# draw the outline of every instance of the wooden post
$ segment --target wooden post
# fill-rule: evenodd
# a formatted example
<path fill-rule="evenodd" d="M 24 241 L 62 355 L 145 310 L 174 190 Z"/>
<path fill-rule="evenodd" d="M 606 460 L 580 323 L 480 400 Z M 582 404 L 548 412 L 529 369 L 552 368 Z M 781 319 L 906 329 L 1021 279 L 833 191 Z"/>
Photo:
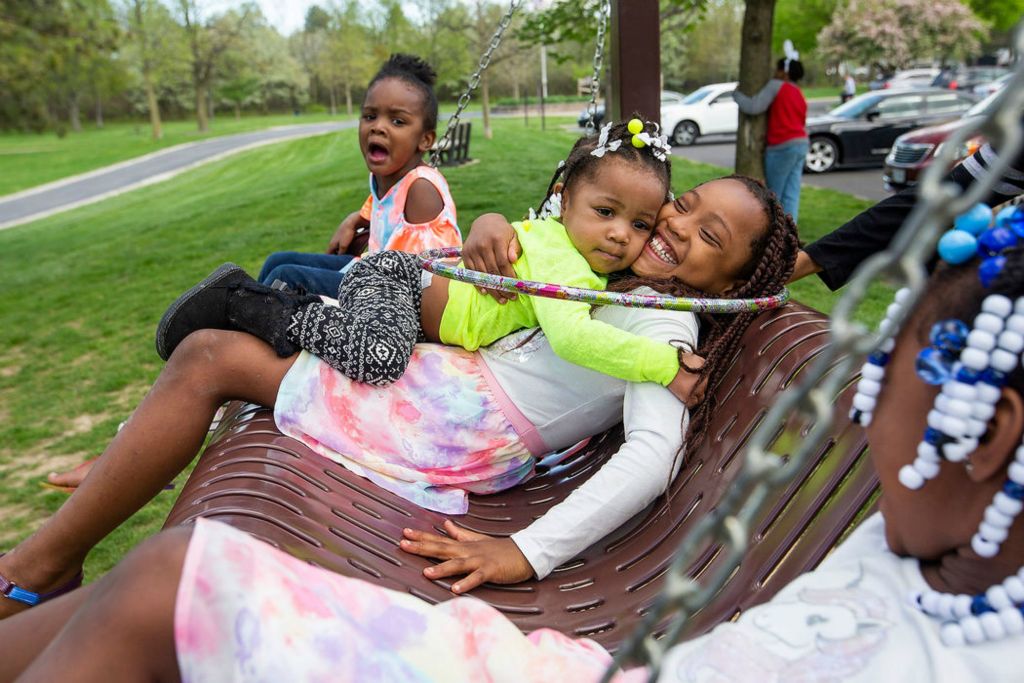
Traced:
<path fill-rule="evenodd" d="M 612 0 L 610 23 L 610 59 L 606 66 L 610 75 L 611 93 L 605 106 L 609 113 L 606 120 L 621 122 L 634 112 L 638 112 L 648 119 L 660 123 L 660 28 L 658 0 Z"/>

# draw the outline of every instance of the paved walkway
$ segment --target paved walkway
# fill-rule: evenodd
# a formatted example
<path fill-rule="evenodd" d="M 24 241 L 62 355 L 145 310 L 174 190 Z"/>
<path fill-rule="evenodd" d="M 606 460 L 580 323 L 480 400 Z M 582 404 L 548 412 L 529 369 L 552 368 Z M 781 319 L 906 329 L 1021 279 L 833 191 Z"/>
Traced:
<path fill-rule="evenodd" d="M 150 184 L 162 181 L 200 165 L 211 162 L 242 151 L 277 142 L 324 134 L 356 127 L 358 120 L 286 126 L 259 131 L 223 136 L 180 145 L 83 174 L 63 179 L 0 198 L 0 230 L 32 221 L 88 204 Z"/>

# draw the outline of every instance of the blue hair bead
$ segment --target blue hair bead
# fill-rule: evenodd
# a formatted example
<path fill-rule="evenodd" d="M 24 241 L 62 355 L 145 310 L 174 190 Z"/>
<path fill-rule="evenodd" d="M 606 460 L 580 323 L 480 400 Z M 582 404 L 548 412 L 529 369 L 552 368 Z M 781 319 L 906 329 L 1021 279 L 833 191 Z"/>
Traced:
<path fill-rule="evenodd" d="M 950 356 L 938 348 L 930 346 L 922 349 L 918 355 L 915 364 L 916 374 L 926 383 L 932 385 L 940 385 L 950 380 L 952 376 L 952 360 Z"/>
<path fill-rule="evenodd" d="M 951 440 L 950 437 L 938 430 L 931 427 L 926 427 L 924 431 L 923 438 L 924 441 L 938 448 Z"/>
<path fill-rule="evenodd" d="M 957 319 L 948 319 L 935 323 L 931 328 L 929 336 L 930 343 L 945 353 L 958 354 L 965 346 L 970 330 L 965 323 Z"/>
<path fill-rule="evenodd" d="M 955 265 L 964 263 L 976 256 L 978 248 L 977 240 L 973 234 L 963 230 L 953 229 L 943 234 L 938 243 L 938 254 L 943 261 Z"/>
<path fill-rule="evenodd" d="M 1003 486 L 1003 492 L 1008 496 L 1016 500 L 1024 500 L 1024 485 L 1015 482 L 1011 480 L 1007 480 Z"/>
<path fill-rule="evenodd" d="M 994 225 L 997 227 L 1004 227 L 1012 229 L 1010 225 L 1010 221 L 1016 211 L 1017 207 L 1012 205 L 1005 207 L 995 214 L 994 221 Z"/>
<path fill-rule="evenodd" d="M 1012 207 L 1013 209 L 1009 216 L 1005 219 L 1003 227 L 1007 227 L 1019 237 L 1024 239 L 1024 207 L 1020 206 Z M 1010 211 L 1011 207 L 1006 207 L 1000 213 L 1000 215 Z"/>
<path fill-rule="evenodd" d="M 978 268 L 978 275 L 981 282 L 985 288 L 989 288 L 1005 267 L 1006 259 L 1003 255 L 996 255 L 984 259 Z"/>
<path fill-rule="evenodd" d="M 1017 235 L 1011 229 L 1000 227 L 995 227 L 984 231 L 978 238 L 977 243 L 978 254 L 982 257 L 996 256 L 1005 250 L 1016 245 L 1018 241 Z"/>
<path fill-rule="evenodd" d="M 968 232 L 974 235 L 978 235 L 988 228 L 992 220 L 993 214 L 992 209 L 983 203 L 978 203 L 970 209 L 956 218 L 954 222 L 954 228 Z"/>
<path fill-rule="evenodd" d="M 971 613 L 976 616 L 988 612 L 995 612 L 995 610 L 988 601 L 985 595 L 977 595 L 972 598 L 971 605 Z"/>
<path fill-rule="evenodd" d="M 962 383 L 972 385 L 977 383 L 980 379 L 981 374 L 979 371 L 961 365 L 957 370 L 955 376 L 956 380 Z"/>
<path fill-rule="evenodd" d="M 981 372 L 977 381 L 994 386 L 1001 389 L 1006 383 L 1008 378 L 1006 373 L 1003 372 L 990 367 L 988 367 Z"/>
<path fill-rule="evenodd" d="M 867 357 L 867 361 L 875 365 L 883 367 L 888 363 L 890 356 L 889 354 L 881 351 L 875 351 Z"/>

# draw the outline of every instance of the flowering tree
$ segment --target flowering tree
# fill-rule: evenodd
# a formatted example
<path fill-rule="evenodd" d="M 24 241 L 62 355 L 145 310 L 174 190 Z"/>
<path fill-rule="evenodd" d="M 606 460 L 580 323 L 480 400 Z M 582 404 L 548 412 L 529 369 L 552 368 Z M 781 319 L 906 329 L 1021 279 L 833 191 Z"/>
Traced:
<path fill-rule="evenodd" d="M 834 62 L 847 61 L 860 64 L 870 64 L 889 70 L 903 67 L 913 60 L 936 59 L 946 62 L 978 52 L 981 40 L 987 33 L 986 27 L 973 13 L 970 8 L 958 0 L 851 0 L 838 8 L 829 24 L 818 34 L 818 47 L 823 57 Z"/>

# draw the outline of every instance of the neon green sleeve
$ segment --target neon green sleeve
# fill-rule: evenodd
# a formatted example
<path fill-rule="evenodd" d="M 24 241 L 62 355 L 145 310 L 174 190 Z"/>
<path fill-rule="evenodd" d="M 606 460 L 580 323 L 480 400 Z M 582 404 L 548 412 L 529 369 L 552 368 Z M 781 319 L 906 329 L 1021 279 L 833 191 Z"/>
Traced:
<path fill-rule="evenodd" d="M 590 317 L 590 304 L 538 297 L 530 297 L 536 318 L 555 353 L 564 360 L 630 382 L 656 382 L 666 387 L 675 377 L 679 369 L 677 350 L 672 345 L 629 333 Z M 529 264 L 529 279 L 578 287 L 604 289 L 604 280 L 592 272 L 584 257 L 575 250 L 560 224 L 546 221 L 534 221 L 526 230 L 518 229 Z"/>

